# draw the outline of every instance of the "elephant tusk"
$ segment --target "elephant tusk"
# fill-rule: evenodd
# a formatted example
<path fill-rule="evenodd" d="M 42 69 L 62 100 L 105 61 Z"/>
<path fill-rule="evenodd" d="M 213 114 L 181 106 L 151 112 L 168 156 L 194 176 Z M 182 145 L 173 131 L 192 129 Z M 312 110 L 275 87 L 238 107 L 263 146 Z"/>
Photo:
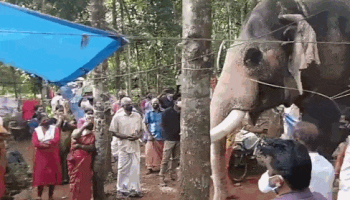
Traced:
<path fill-rule="evenodd" d="M 211 129 L 210 133 L 211 141 L 212 143 L 217 141 L 223 138 L 237 128 L 237 127 L 241 122 L 246 113 L 246 112 L 238 110 L 232 110 L 226 118 L 218 125 L 212 129 Z"/>

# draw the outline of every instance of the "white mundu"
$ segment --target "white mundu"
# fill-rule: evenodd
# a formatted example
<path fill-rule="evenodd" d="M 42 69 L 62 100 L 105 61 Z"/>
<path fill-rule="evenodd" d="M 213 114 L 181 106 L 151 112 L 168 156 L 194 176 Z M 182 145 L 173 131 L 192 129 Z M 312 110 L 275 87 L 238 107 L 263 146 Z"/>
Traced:
<path fill-rule="evenodd" d="M 345 154 L 341 168 L 339 176 L 339 185 L 338 200 L 346 200 L 350 199 L 350 149 L 349 145 L 350 137 L 349 135 L 346 142 L 346 150 Z"/>
<path fill-rule="evenodd" d="M 311 152 L 309 153 L 311 160 L 312 164 L 312 168 L 310 185 L 309 187 L 311 192 L 317 192 L 321 194 L 328 200 L 332 200 L 333 184 L 335 177 L 335 171 L 333 165 L 326 159 L 322 156 L 315 152 Z"/>

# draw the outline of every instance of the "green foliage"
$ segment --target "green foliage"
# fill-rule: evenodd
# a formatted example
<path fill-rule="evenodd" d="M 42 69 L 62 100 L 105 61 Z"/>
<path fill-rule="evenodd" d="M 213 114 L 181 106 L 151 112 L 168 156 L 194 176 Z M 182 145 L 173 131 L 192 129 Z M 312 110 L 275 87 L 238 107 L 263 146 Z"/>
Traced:
<path fill-rule="evenodd" d="M 127 50 L 121 51 L 108 59 L 108 86 L 109 90 L 112 94 L 116 94 L 120 89 L 127 90 L 128 72 L 128 62 L 130 65 L 130 70 L 132 82 L 131 87 L 133 90 L 132 94 L 142 96 L 151 91 L 158 93 L 164 88 L 169 86 L 175 88 L 176 84 L 176 76 L 181 72 L 181 46 L 182 40 L 164 39 L 165 38 L 182 38 L 182 23 L 181 19 L 182 13 L 182 0 L 105 0 L 106 14 L 106 29 L 111 30 L 115 30 L 119 33 L 132 37 L 130 45 L 130 58 Z M 212 39 L 221 40 L 236 39 L 238 35 L 243 22 L 250 10 L 254 7 L 258 0 L 223 0 L 219 1 L 212 1 Z M 89 24 L 89 0 L 5 0 L 8 2 L 19 5 L 68 20 L 85 24 Z M 21 71 L 17 70 L 16 80 L 21 82 L 20 92 L 28 95 L 40 94 L 40 85 L 37 78 L 31 77 Z M 0 94 L 7 93 L 14 93 L 13 85 L 6 83 L 1 83 L 0 79 Z M 224 61 L 225 51 L 233 42 L 226 42 L 224 50 L 220 57 L 220 66 L 217 68 L 221 69 Z M 222 41 L 212 41 L 212 52 L 215 52 L 215 58 Z M 4 70 L 9 74 L 11 71 L 0 66 L 0 70 Z M 140 71 L 144 71 L 141 73 L 136 73 Z"/>
<path fill-rule="evenodd" d="M 36 78 L 38 77 L 33 77 L 29 75 L 21 70 L 13 68 L 13 67 L 2 65 L 0 65 L 0 95 L 4 95 L 8 96 L 15 97 L 15 93 L 17 92 L 18 97 L 27 98 L 34 98 L 36 94 L 40 94 L 41 88 L 41 79 Z"/>
<path fill-rule="evenodd" d="M 75 1 L 69 0 L 5 0 L 5 1 L 10 3 L 15 4 L 31 9 L 35 10 L 57 17 L 71 21 L 79 22 L 84 24 L 88 24 L 89 16 L 89 14 L 87 8 L 89 1 L 90 0 L 73 0 Z"/>

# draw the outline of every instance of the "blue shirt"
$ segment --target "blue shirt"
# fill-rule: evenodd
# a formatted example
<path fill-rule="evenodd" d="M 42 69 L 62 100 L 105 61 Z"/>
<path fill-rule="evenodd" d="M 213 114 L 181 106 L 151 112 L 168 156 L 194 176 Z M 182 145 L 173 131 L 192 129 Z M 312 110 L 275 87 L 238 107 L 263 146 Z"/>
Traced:
<path fill-rule="evenodd" d="M 157 112 L 158 111 L 150 110 L 152 111 L 148 111 L 145 115 L 145 123 L 149 125 L 149 130 L 152 134 L 153 137 L 157 140 L 163 140 L 162 133 L 161 123 L 162 121 L 162 113 L 161 111 Z"/>

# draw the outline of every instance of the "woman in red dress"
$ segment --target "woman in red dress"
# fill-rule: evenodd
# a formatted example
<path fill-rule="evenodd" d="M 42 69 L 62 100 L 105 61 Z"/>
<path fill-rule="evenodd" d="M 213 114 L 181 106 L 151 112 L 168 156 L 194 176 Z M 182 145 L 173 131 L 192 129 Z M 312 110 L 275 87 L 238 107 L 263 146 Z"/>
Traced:
<path fill-rule="evenodd" d="M 55 185 L 61 184 L 62 177 L 61 172 L 61 166 L 59 152 L 60 137 L 60 133 L 59 129 L 52 125 L 50 126 L 50 122 L 47 115 L 43 114 L 40 121 L 40 125 L 35 130 L 32 137 L 32 142 L 34 146 L 35 150 L 33 184 L 34 187 L 38 186 L 38 195 L 40 200 L 43 192 L 44 186 L 49 186 L 49 200 L 53 200 L 53 194 Z"/>
<path fill-rule="evenodd" d="M 70 152 L 67 157 L 68 172 L 70 179 L 70 186 L 73 200 L 90 200 L 92 196 L 92 180 L 93 174 L 92 167 L 92 157 L 95 150 L 95 136 L 93 132 L 93 120 L 92 116 L 94 111 L 90 109 L 86 111 L 86 115 L 92 117 L 87 117 L 87 121 L 78 129 L 74 130 L 72 134 L 72 143 Z"/>

